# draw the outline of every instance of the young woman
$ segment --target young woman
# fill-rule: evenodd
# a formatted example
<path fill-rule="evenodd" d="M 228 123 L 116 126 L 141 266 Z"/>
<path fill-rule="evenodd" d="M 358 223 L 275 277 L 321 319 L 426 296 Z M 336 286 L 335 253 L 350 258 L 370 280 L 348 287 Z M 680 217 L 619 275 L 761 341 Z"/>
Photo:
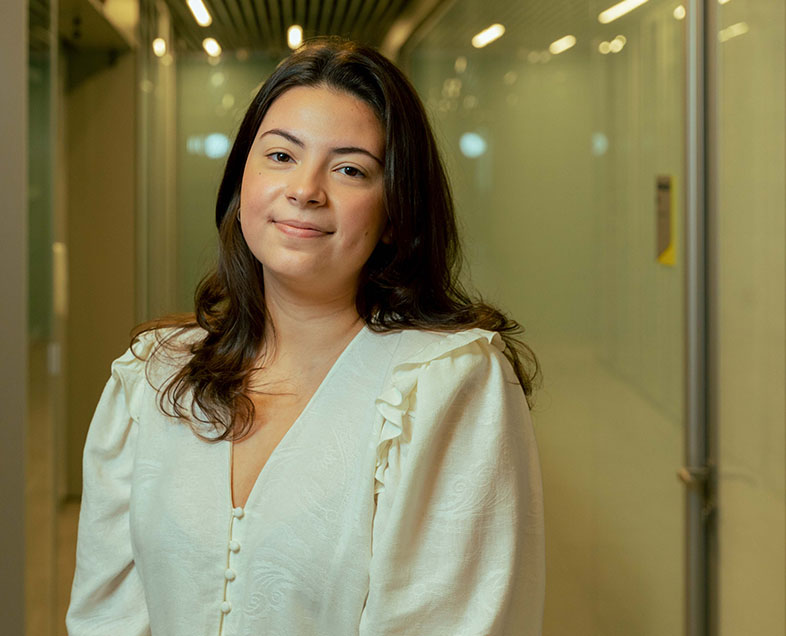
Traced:
<path fill-rule="evenodd" d="M 540 633 L 544 590 L 543 512 L 539 467 L 527 402 L 537 364 L 527 348 L 512 339 L 519 326 L 490 306 L 470 300 L 457 282 L 458 240 L 449 187 L 422 104 L 401 72 L 376 51 L 331 37 L 310 42 L 281 63 L 252 101 L 229 157 L 215 208 L 220 245 L 217 269 L 197 288 L 195 316 L 141 326 L 128 352 L 114 363 L 87 437 L 76 571 L 67 622 L 71 636 L 203 635 L 330 636 L 520 636 Z"/>

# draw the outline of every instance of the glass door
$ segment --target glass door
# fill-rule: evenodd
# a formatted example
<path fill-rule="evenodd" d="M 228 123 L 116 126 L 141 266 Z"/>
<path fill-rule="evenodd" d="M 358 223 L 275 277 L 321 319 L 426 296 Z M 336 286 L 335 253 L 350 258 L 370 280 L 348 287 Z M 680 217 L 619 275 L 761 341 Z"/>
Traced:
<path fill-rule="evenodd" d="M 623 4 L 628 11 L 607 11 L 614 2 L 530 0 L 518 3 L 473 0 L 453 4 L 424 30 L 405 54 L 414 81 L 425 100 L 442 142 L 455 190 L 468 256 L 467 278 L 482 294 L 511 313 L 526 329 L 525 337 L 542 363 L 543 382 L 532 411 L 543 461 L 547 532 L 547 598 L 544 632 L 550 636 L 658 636 L 684 633 L 684 529 L 683 490 L 674 473 L 683 464 L 684 430 L 684 252 L 681 234 L 684 142 L 684 9 L 675 0 Z"/>
<path fill-rule="evenodd" d="M 786 7 L 782 1 L 730 0 L 718 6 L 718 50 L 717 143 L 718 148 L 717 273 L 717 385 L 725 389 L 717 392 L 713 405 L 717 415 L 718 507 L 718 619 L 720 636 L 743 634 L 780 635 L 786 633 L 786 406 L 786 322 L 783 315 L 786 304 L 786 35 Z"/>

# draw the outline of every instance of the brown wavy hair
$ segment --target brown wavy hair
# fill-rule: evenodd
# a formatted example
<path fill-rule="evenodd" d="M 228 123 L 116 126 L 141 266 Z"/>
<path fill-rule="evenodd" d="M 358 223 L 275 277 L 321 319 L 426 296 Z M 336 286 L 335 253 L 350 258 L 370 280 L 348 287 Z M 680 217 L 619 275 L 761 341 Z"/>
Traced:
<path fill-rule="evenodd" d="M 249 151 L 263 119 L 274 100 L 295 86 L 326 87 L 355 96 L 371 106 L 385 129 L 384 204 L 392 240 L 378 243 L 360 276 L 355 309 L 371 330 L 380 332 L 402 329 L 453 331 L 476 327 L 500 333 L 507 346 L 505 352 L 529 402 L 540 371 L 534 352 L 517 338 L 523 331 L 520 325 L 492 306 L 470 296 L 459 281 L 462 258 L 452 196 L 446 173 L 424 108 L 413 86 L 399 69 L 378 51 L 334 36 L 312 39 L 282 61 L 256 94 L 245 115 L 227 161 L 216 204 L 216 221 L 219 237 L 217 267 L 199 283 L 195 295 L 195 313 L 159 319 L 140 325 L 132 331 L 132 345 L 143 332 L 163 327 L 174 328 L 157 332 L 159 347 L 179 342 L 181 334 L 200 327 L 206 334 L 186 346 L 190 357 L 159 392 L 161 410 L 175 417 L 213 425 L 218 439 L 240 439 L 250 432 L 256 411 L 246 393 L 247 383 L 265 343 L 266 308 L 262 268 L 244 241 L 238 219 L 242 176 Z M 190 408 L 185 406 L 189 393 L 193 397 Z"/>

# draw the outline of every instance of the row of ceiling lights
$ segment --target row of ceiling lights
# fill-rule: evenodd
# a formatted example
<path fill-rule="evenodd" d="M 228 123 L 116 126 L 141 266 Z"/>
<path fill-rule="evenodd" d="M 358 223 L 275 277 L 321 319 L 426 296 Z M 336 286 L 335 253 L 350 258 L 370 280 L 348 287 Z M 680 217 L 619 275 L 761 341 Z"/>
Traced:
<path fill-rule="evenodd" d="M 202 27 L 206 27 L 212 24 L 212 17 L 204 4 L 203 0 L 186 0 L 188 6 L 196 22 Z M 291 49 L 297 48 L 302 42 L 303 30 L 299 25 L 291 25 L 288 30 L 288 44 Z M 208 37 L 203 40 L 202 45 L 206 53 L 211 57 L 218 57 L 222 52 L 222 48 L 216 39 L 211 37 Z M 153 40 L 152 46 L 154 54 L 158 57 L 164 57 L 167 52 L 167 46 L 166 41 L 163 37 L 158 37 Z"/>
<path fill-rule="evenodd" d="M 650 0 L 624 0 L 603 11 L 598 15 L 598 21 L 603 24 L 608 24 L 648 2 Z M 501 24 L 493 24 L 477 34 L 472 39 L 472 45 L 477 48 L 481 48 L 502 36 L 505 32 L 505 27 Z M 552 43 L 549 47 L 549 51 L 555 55 L 565 51 L 575 45 L 577 39 L 571 35 L 567 35 Z M 624 36 L 618 36 L 613 41 L 601 43 L 599 49 L 601 53 L 606 54 L 610 52 L 619 52 L 625 44 Z M 674 11 L 674 18 L 683 19 L 687 13 L 683 5 L 679 5 Z M 727 4 L 730 0 L 718 0 L 719 5 Z"/>
<path fill-rule="evenodd" d="M 623 16 L 649 1 L 647 0 L 623 0 L 603 11 L 598 16 L 598 21 L 603 24 L 607 24 Z M 475 48 L 481 48 L 500 38 L 505 32 L 505 26 L 496 22 L 478 33 L 470 40 Z M 212 17 L 204 4 L 203 0 L 185 0 L 196 22 L 203 27 L 209 26 L 212 22 Z M 554 55 L 564 52 L 576 44 L 576 38 L 572 35 L 567 35 L 551 43 L 548 50 Z M 291 25 L 287 33 L 287 41 L 289 48 L 294 49 L 302 44 L 303 36 L 302 27 L 298 25 Z M 212 37 L 204 38 L 202 45 L 207 54 L 212 57 L 218 57 L 222 51 L 220 44 Z M 601 43 L 601 53 L 618 52 L 613 49 L 624 47 L 624 41 L 619 41 L 620 35 L 614 41 Z M 153 52 L 159 57 L 163 57 L 166 53 L 166 41 L 159 37 L 153 41 Z M 681 5 L 674 10 L 674 18 L 681 19 L 685 17 L 685 7 Z M 719 4 L 726 4 L 731 0 L 718 0 Z M 605 50 L 608 45 L 610 49 Z"/>

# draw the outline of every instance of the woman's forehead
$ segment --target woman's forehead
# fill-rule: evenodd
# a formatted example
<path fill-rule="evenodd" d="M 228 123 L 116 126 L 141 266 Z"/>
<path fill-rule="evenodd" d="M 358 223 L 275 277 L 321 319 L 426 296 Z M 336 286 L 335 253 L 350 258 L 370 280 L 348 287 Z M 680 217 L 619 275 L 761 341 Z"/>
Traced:
<path fill-rule="evenodd" d="M 379 150 L 384 144 L 384 127 L 375 110 L 363 100 L 347 92 L 324 86 L 299 86 L 288 89 L 272 102 L 263 119 L 258 132 L 259 137 L 267 128 L 295 127 L 305 134 L 340 137 L 365 138 L 367 143 L 375 142 Z"/>

